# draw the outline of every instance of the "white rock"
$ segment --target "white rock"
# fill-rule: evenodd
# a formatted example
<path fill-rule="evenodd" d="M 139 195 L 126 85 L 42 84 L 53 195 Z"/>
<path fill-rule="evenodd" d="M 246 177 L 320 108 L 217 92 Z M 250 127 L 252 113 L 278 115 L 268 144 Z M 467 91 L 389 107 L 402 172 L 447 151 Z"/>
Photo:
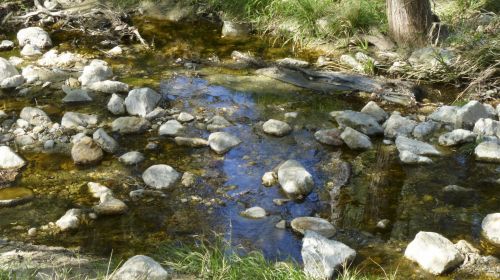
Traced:
<path fill-rule="evenodd" d="M 242 141 L 237 137 L 230 134 L 226 132 L 214 132 L 209 135 L 208 141 L 211 149 L 217 153 L 220 154 L 224 154 L 230 150 L 231 149 L 239 145 Z"/>
<path fill-rule="evenodd" d="M 177 118 L 178 121 L 181 122 L 189 122 L 193 120 L 194 120 L 194 116 L 193 116 L 190 114 L 185 112 L 181 112 Z"/>
<path fill-rule="evenodd" d="M 13 42 L 9 40 L 2 40 L 0 43 L 0 51 L 2 51 L 9 50 L 14 48 L 14 42 Z"/>
<path fill-rule="evenodd" d="M 158 165 L 154 165 L 145 170 L 142 176 L 143 180 L 145 184 L 153 188 L 158 189 L 168 189 L 172 187 L 179 178 L 180 174 L 170 166 L 163 164 Z"/>
<path fill-rule="evenodd" d="M 470 142 L 474 142 L 476 138 L 476 134 L 471 131 L 462 129 L 456 129 L 452 131 L 441 135 L 438 140 L 439 144 L 445 146 L 452 146 L 456 145 Z"/>
<path fill-rule="evenodd" d="M 89 182 L 87 185 L 90 193 L 91 193 L 94 198 L 99 198 L 104 195 L 107 194 L 108 194 L 112 195 L 112 191 L 109 188 L 98 183 L 93 182 Z"/>
<path fill-rule="evenodd" d="M 266 172 L 262 177 L 262 184 L 267 187 L 271 187 L 272 186 L 278 182 L 277 178 L 277 174 L 274 172 Z"/>
<path fill-rule="evenodd" d="M 455 125 L 455 124 L 457 120 L 457 115 L 458 107 L 454 106 L 443 106 L 441 107 L 440 107 L 434 112 L 430 115 L 429 114 L 428 118 L 437 122 L 441 122 L 442 123 Z"/>
<path fill-rule="evenodd" d="M 489 118 L 493 116 L 490 111 L 482 104 L 477 101 L 471 101 L 465 105 L 457 110 L 457 117 L 455 125 L 456 128 L 472 129 L 475 123 L 481 118 Z"/>
<path fill-rule="evenodd" d="M 127 205 L 122 201 L 116 198 L 111 194 L 107 193 L 100 196 L 100 200 L 99 204 L 93 207 L 93 210 L 99 215 L 116 215 L 125 213 L 128 209 Z"/>
<path fill-rule="evenodd" d="M 267 212 L 263 208 L 256 206 L 249 208 L 241 212 L 240 214 L 244 217 L 255 219 L 259 219 L 264 218 L 267 216 Z"/>
<path fill-rule="evenodd" d="M 141 88 L 135 89 L 129 92 L 127 97 L 124 102 L 127 112 L 132 115 L 136 115 L 144 117 L 150 112 L 154 109 L 161 99 L 161 95 L 157 93 L 153 90 L 149 88 Z"/>
<path fill-rule="evenodd" d="M 363 133 L 367 135 L 373 135 L 382 134 L 384 130 L 380 125 L 375 118 L 368 114 L 347 110 L 348 111 L 343 111 L 337 114 L 335 118 L 337 122 L 342 128 L 349 127 Z"/>
<path fill-rule="evenodd" d="M 464 260 L 462 255 L 456 248 L 452 242 L 441 235 L 433 232 L 425 232 L 421 231 L 416 235 L 414 240 L 409 244 L 405 251 L 405 257 L 416 262 L 425 270 L 435 275 L 437 275 L 454 268 L 461 264 Z"/>
<path fill-rule="evenodd" d="M 370 115 L 373 117 L 380 123 L 387 119 L 388 115 L 376 102 L 372 101 L 370 101 L 362 108 L 360 112 Z"/>
<path fill-rule="evenodd" d="M 497 142 L 489 141 L 487 142 L 483 142 L 476 146 L 475 151 L 474 150 L 475 154 L 477 160 L 479 160 L 491 162 L 500 162 L 500 144 Z"/>
<path fill-rule="evenodd" d="M 355 258 L 356 254 L 355 250 L 340 242 L 334 240 L 330 240 L 312 231 L 307 231 L 304 238 L 301 253 L 304 264 L 304 272 L 310 277 L 314 279 L 331 279 L 334 273 L 345 264 L 349 265 L 351 261 Z"/>
<path fill-rule="evenodd" d="M 4 80 L 4 79 L 11 78 L 11 77 L 19 75 L 19 73 L 12 63 L 5 59 L 1 57 L 0 58 L 0 82 Z"/>
<path fill-rule="evenodd" d="M 473 131 L 476 134 L 480 137 L 487 136 L 495 136 L 500 138 L 500 121 L 496 121 L 492 119 L 486 118 L 481 118 L 475 123 Z"/>
<path fill-rule="evenodd" d="M 185 127 L 180 123 L 176 120 L 169 120 L 160 126 L 159 131 L 159 135 L 164 136 L 177 136 L 183 133 Z"/>
<path fill-rule="evenodd" d="M 431 145 L 430 144 L 413 139 L 408 138 L 403 136 L 398 136 L 395 141 L 397 147 L 399 151 L 400 152 L 404 151 L 408 151 L 414 154 L 419 155 L 438 155 L 442 154 Z"/>
<path fill-rule="evenodd" d="M 143 154 L 137 151 L 133 151 L 126 153 L 119 157 L 119 161 L 122 162 L 127 165 L 135 165 L 143 161 L 144 161 L 145 158 Z"/>
<path fill-rule="evenodd" d="M 106 152 L 110 153 L 114 153 L 118 151 L 119 147 L 119 146 L 118 142 L 107 133 L 106 132 L 103 128 L 98 128 L 93 134 L 93 140 Z"/>
<path fill-rule="evenodd" d="M 78 228 L 80 224 L 80 220 L 82 213 L 83 212 L 79 209 L 70 209 L 58 220 L 54 223 L 60 228 L 61 231 L 66 231 L 72 229 L 76 229 Z"/>
<path fill-rule="evenodd" d="M 123 98 L 122 98 L 118 95 L 113 93 L 107 105 L 108 110 L 113 114 L 116 115 L 120 115 L 125 113 L 125 107 Z"/>
<path fill-rule="evenodd" d="M 292 131 L 292 128 L 285 122 L 273 119 L 270 119 L 263 124 L 262 128 L 265 133 L 280 137 L 284 136 L 288 134 Z"/>
<path fill-rule="evenodd" d="M 0 146 L 0 169 L 15 169 L 23 167 L 26 163 L 22 158 L 13 151 L 10 147 L 6 146 Z"/>
<path fill-rule="evenodd" d="M 42 55 L 42 53 L 41 49 L 37 47 L 30 44 L 28 44 L 24 46 L 20 53 L 22 56 L 27 57 L 38 56 Z"/>
<path fill-rule="evenodd" d="M 434 162 L 429 158 L 424 156 L 422 156 L 418 155 L 406 150 L 404 150 L 400 152 L 399 155 L 401 162 L 408 164 L 426 164 Z"/>
<path fill-rule="evenodd" d="M 30 27 L 19 30 L 17 34 L 18 45 L 22 47 L 29 44 L 37 47 L 41 49 L 52 46 L 52 42 L 48 33 L 39 27 Z"/>
<path fill-rule="evenodd" d="M 417 122 L 401 116 L 397 114 L 392 114 L 388 120 L 383 124 L 384 130 L 384 135 L 388 138 L 394 139 L 398 136 L 410 136 L 417 125 Z"/>
<path fill-rule="evenodd" d="M 39 66 L 54 67 L 74 67 L 85 64 L 88 61 L 80 55 L 69 52 L 64 52 L 60 54 L 57 50 L 53 49 L 44 54 L 37 62 Z"/>
<path fill-rule="evenodd" d="M 293 196 L 301 196 L 306 195 L 312 190 L 314 186 L 314 182 L 312 176 L 298 161 L 294 160 L 287 160 L 279 166 L 278 171 L 278 180 L 282 188 L 288 195 Z"/>
<path fill-rule="evenodd" d="M 109 80 L 103 80 L 105 81 L 100 81 L 92 83 L 88 85 L 87 86 L 88 89 L 95 91 L 107 93 L 112 93 L 125 92 L 129 91 L 129 86 L 126 84 L 122 82 Z"/>
<path fill-rule="evenodd" d="M 327 238 L 329 238 L 335 235 L 336 231 L 335 227 L 331 223 L 324 219 L 315 217 L 299 217 L 291 220 L 291 227 L 297 232 L 303 234 L 307 231 L 313 231 Z"/>
<path fill-rule="evenodd" d="M 111 279 L 114 280 L 162 280 L 169 279 L 169 276 L 167 272 L 161 265 L 151 258 L 146 256 L 141 255 L 137 255 L 127 260 L 112 276 Z"/>
<path fill-rule="evenodd" d="M 93 115 L 74 112 L 66 112 L 63 116 L 61 122 L 61 127 L 68 129 L 76 129 L 80 127 L 86 128 L 87 127 L 96 125 L 98 121 L 98 119 L 97 115 Z"/>
<path fill-rule="evenodd" d="M 90 64 L 84 67 L 82 74 L 78 79 L 83 87 L 85 87 L 93 83 L 94 83 L 110 79 L 113 75 L 112 69 L 108 66 L 107 62 L 100 60 L 92 60 Z"/>
<path fill-rule="evenodd" d="M 116 46 L 108 51 L 107 52 L 108 55 L 113 56 L 119 56 L 123 54 L 123 50 L 120 46 Z"/>
<path fill-rule="evenodd" d="M 21 75 L 18 75 L 14 76 L 7 78 L 0 82 L 0 88 L 15 88 L 21 86 L 25 81 L 23 76 Z"/>
<path fill-rule="evenodd" d="M 346 127 L 340 136 L 341 138 L 347 146 L 351 149 L 370 149 L 372 148 L 372 144 L 369 137 L 368 136 L 349 127 Z"/>
<path fill-rule="evenodd" d="M 491 213 L 493 214 L 488 214 L 483 220 L 481 226 L 483 235 L 491 242 L 497 245 L 497 246 L 500 245 L 500 213 Z"/>

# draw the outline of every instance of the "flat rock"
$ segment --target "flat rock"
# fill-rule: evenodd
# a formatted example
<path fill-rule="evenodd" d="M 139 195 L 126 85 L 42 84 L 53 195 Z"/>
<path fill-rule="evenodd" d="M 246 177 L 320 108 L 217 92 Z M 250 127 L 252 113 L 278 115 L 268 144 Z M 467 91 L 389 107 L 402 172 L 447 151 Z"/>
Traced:
<path fill-rule="evenodd" d="M 340 146 L 344 143 L 340 136 L 342 132 L 338 129 L 334 128 L 331 129 L 322 129 L 315 132 L 314 136 L 317 141 L 323 144 L 328 145 L 336 146 Z"/>
<path fill-rule="evenodd" d="M 52 42 L 49 35 L 46 31 L 39 27 L 27 27 L 29 28 L 24 28 L 18 31 L 17 36 L 18 44 L 22 47 L 26 45 L 32 45 L 37 47 L 41 49 L 52 46 Z"/>
<path fill-rule="evenodd" d="M 5 207 L 12 207 L 24 204 L 29 202 L 33 200 L 34 194 L 32 190 L 28 188 L 20 187 L 12 187 L 2 188 L 0 187 L 0 208 Z M 0 179 L 0 184 L 2 183 Z"/>
<path fill-rule="evenodd" d="M 194 148 L 198 148 L 205 147 L 209 146 L 209 142 L 206 140 L 202 138 L 193 138 L 181 137 L 177 136 L 179 137 L 175 137 L 174 141 L 175 141 L 177 145 L 184 146 L 186 146 Z"/>
<path fill-rule="evenodd" d="M 291 220 L 291 227 L 297 232 L 303 234 L 307 231 L 313 231 L 327 238 L 329 238 L 335 235 L 336 231 L 335 227 L 331 223 L 324 219 L 315 217 L 299 217 Z"/>
<path fill-rule="evenodd" d="M 356 251 L 342 243 L 334 240 L 330 240 L 319 234 L 313 231 L 306 231 L 301 252 L 302 257 L 304 264 L 304 271 L 306 275 L 314 279 L 331 279 L 336 271 L 338 271 L 344 265 L 349 265 L 352 260 L 356 257 Z"/>
<path fill-rule="evenodd" d="M 303 196 L 309 194 L 312 190 L 314 186 L 314 182 L 312 176 L 298 161 L 294 160 L 287 160 L 279 166 L 277 174 L 278 174 L 278 180 L 283 190 L 290 196 L 294 197 L 298 197 Z"/>
<path fill-rule="evenodd" d="M 167 189 L 171 188 L 180 177 L 180 174 L 174 169 L 170 165 L 160 164 L 158 165 L 154 165 L 145 170 L 142 175 L 143 181 L 150 187 L 157 189 Z"/>
<path fill-rule="evenodd" d="M 483 142 L 481 143 L 475 148 L 474 152 L 477 160 L 485 161 L 490 162 L 500 162 L 500 144 L 497 142 L 490 141 L 488 142 Z"/>
<path fill-rule="evenodd" d="M 17 169 L 23 167 L 26 163 L 22 158 L 13 151 L 10 147 L 6 146 L 0 146 L 0 169 Z"/>
<path fill-rule="evenodd" d="M 500 246 L 500 213 L 491 213 L 493 214 L 488 214 L 483 220 L 481 226 L 483 235 L 491 242 L 497 245 L 498 246 Z"/>
<path fill-rule="evenodd" d="M 87 90 L 83 89 L 73 89 L 64 85 L 63 84 L 62 89 L 66 94 L 66 95 L 62 100 L 63 103 L 71 103 L 86 102 L 90 102 L 93 100 L 92 99 L 88 94 Z"/>
<path fill-rule="evenodd" d="M 292 129 L 289 124 L 285 122 L 273 119 L 270 119 L 263 124 L 262 128 L 265 133 L 280 137 L 284 136 L 288 134 L 292 131 Z"/>
<path fill-rule="evenodd" d="M 250 31 L 250 27 L 249 24 L 243 23 L 239 23 L 231 21 L 225 20 L 223 23 L 222 31 L 221 32 L 223 37 L 244 37 L 248 36 Z"/>
<path fill-rule="evenodd" d="M 344 143 L 351 149 L 370 149 L 372 148 L 372 144 L 369 137 L 366 135 L 356 130 L 349 127 L 346 127 L 340 136 Z"/>
<path fill-rule="evenodd" d="M 460 144 L 474 142 L 476 138 L 476 134 L 471 131 L 462 129 L 456 129 L 452 131 L 441 135 L 438 140 L 439 144 L 445 146 L 452 146 Z"/>
<path fill-rule="evenodd" d="M 149 257 L 141 255 L 137 255 L 127 260 L 116 272 L 114 272 L 111 278 L 113 280 L 162 280 L 169 279 L 168 272 L 157 262 L 153 259 Z"/>
<path fill-rule="evenodd" d="M 208 140 L 210 148 L 218 154 L 224 154 L 233 148 L 239 145 L 242 141 L 237 137 L 230 134 L 226 132 L 214 132 L 209 135 Z"/>
<path fill-rule="evenodd" d="M 124 103 L 127 111 L 130 115 L 136 115 L 144 117 L 153 110 L 162 98 L 160 94 L 149 88 L 140 88 L 138 89 L 134 89 L 130 91 L 125 99 Z"/>
<path fill-rule="evenodd" d="M 146 131 L 151 126 L 150 122 L 143 118 L 139 117 L 122 117 L 115 119 L 112 123 L 112 130 L 113 132 L 117 132 L 123 134 L 133 134 L 142 133 Z"/>
<path fill-rule="evenodd" d="M 160 126 L 159 131 L 160 132 L 158 132 L 160 136 L 177 136 L 183 134 L 185 128 L 181 123 L 176 120 L 169 120 Z"/>
<path fill-rule="evenodd" d="M 87 88 L 94 91 L 112 94 L 112 93 L 125 92 L 129 91 L 129 86 L 126 84 L 122 82 L 110 80 L 103 80 L 105 81 L 100 81 L 92 83 L 88 85 L 87 84 Z"/>
<path fill-rule="evenodd" d="M 137 151 L 133 151 L 126 153 L 119 157 L 119 161 L 127 165 L 135 165 L 145 160 L 145 158 L 143 154 Z"/>
<path fill-rule="evenodd" d="M 418 155 L 406 150 L 404 150 L 399 153 L 399 156 L 402 163 L 409 164 L 428 164 L 433 162 L 430 158 L 423 156 Z"/>
<path fill-rule="evenodd" d="M 100 197 L 100 203 L 92 208 L 98 215 L 117 215 L 125 213 L 128 209 L 127 205 L 122 201 L 114 197 L 111 194 L 107 193 L 109 194 L 105 194 Z"/>
<path fill-rule="evenodd" d="M 86 114 L 74 112 L 66 112 L 63 116 L 61 122 L 61 127 L 68 129 L 72 129 L 85 128 L 97 125 L 98 119 L 97 115 Z"/>
<path fill-rule="evenodd" d="M 178 121 L 181 122 L 190 122 L 194 120 L 195 118 L 194 116 L 190 114 L 185 112 L 181 112 L 177 118 Z"/>
<path fill-rule="evenodd" d="M 408 138 L 403 136 L 398 136 L 395 141 L 397 149 L 401 152 L 404 151 L 408 151 L 414 154 L 419 155 L 441 155 L 441 153 L 435 148 L 430 144 L 417 140 Z"/>
<path fill-rule="evenodd" d="M 263 208 L 256 206 L 247 209 L 241 212 L 240 215 L 247 218 L 255 219 L 259 219 L 264 218 L 267 216 L 267 212 Z"/>
<path fill-rule="evenodd" d="M 338 124 L 342 127 L 349 127 L 361 132 L 367 135 L 373 135 L 382 134 L 384 130 L 383 129 L 374 117 L 368 114 L 347 110 L 348 111 L 343 111 L 337 114 L 335 118 Z"/>

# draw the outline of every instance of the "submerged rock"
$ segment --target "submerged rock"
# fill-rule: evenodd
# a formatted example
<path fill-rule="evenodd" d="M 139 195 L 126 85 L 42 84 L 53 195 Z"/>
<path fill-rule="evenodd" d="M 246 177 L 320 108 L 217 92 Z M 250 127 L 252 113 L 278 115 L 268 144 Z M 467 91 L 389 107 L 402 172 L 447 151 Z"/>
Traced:
<path fill-rule="evenodd" d="M 179 178 L 180 174 L 175 170 L 171 166 L 163 164 L 154 165 L 145 170 L 142 176 L 143 180 L 145 184 L 153 188 L 158 189 L 168 189 L 172 187 Z"/>
<path fill-rule="evenodd" d="M 128 209 L 127 205 L 122 201 L 118 199 L 113 197 L 112 194 L 107 193 L 100 196 L 100 203 L 92 208 L 99 215 L 116 215 L 125 213 Z"/>
<path fill-rule="evenodd" d="M 314 135 L 315 139 L 319 142 L 323 144 L 336 146 L 340 146 L 343 144 L 343 140 L 341 138 L 341 132 L 339 129 L 333 128 L 331 129 L 326 129 L 318 130 Z"/>
<path fill-rule="evenodd" d="M 372 148 L 372 144 L 369 137 L 368 136 L 349 127 L 346 127 L 340 136 L 344 143 L 351 149 L 370 149 Z"/>
<path fill-rule="evenodd" d="M 421 231 L 416 235 L 414 240 L 409 244 L 405 251 L 405 257 L 416 262 L 425 270 L 435 275 L 441 274 L 460 265 L 464 260 L 463 256 L 456 248 L 452 242 L 441 235 L 433 232 L 425 232 Z"/>
<path fill-rule="evenodd" d="M 80 220 L 82 213 L 83 212 L 79 209 L 70 209 L 58 220 L 55 223 L 59 228 L 62 231 L 66 231 L 72 229 L 76 229 L 78 228 L 80 224 Z"/>
<path fill-rule="evenodd" d="M 145 132 L 151 126 L 150 122 L 143 118 L 139 117 L 122 117 L 115 119 L 112 123 L 112 130 L 113 132 L 117 132 L 123 134 L 133 134 Z"/>
<path fill-rule="evenodd" d="M 490 162 L 500 162 L 500 144 L 497 142 L 489 141 L 491 142 L 483 142 L 478 145 L 475 149 L 474 152 L 477 160 L 480 160 Z"/>
<path fill-rule="evenodd" d="M 278 180 L 282 188 L 287 194 L 291 196 L 298 197 L 303 196 L 309 194 L 312 190 L 314 186 L 314 182 L 312 176 L 298 161 L 294 160 L 287 160 L 279 166 L 277 174 L 278 174 Z"/>
<path fill-rule="evenodd" d="M 32 45 L 37 47 L 41 49 L 52 46 L 52 42 L 50 36 L 46 31 L 39 27 L 27 27 L 29 28 L 24 28 L 18 31 L 17 36 L 18 44 L 22 47 L 26 45 Z"/>
<path fill-rule="evenodd" d="M 215 132 L 211 134 L 210 134 L 208 138 L 208 141 L 210 148 L 218 154 L 224 154 L 233 148 L 239 145 L 242 141 L 237 137 L 230 134 L 226 132 Z"/>
<path fill-rule="evenodd" d="M 125 110 L 124 99 L 118 95 L 114 93 L 113 93 L 107 105 L 107 107 L 110 112 L 115 115 L 121 115 L 125 113 Z"/>
<path fill-rule="evenodd" d="M 183 133 L 183 132 L 185 128 L 181 123 L 176 120 L 169 120 L 160 126 L 159 131 L 159 135 L 162 136 L 177 136 Z"/>
<path fill-rule="evenodd" d="M 373 135 L 382 134 L 384 130 L 380 125 L 375 118 L 368 114 L 347 110 L 348 111 L 343 111 L 337 114 L 335 118 L 338 124 L 342 127 L 349 127 L 356 130 L 361 132 L 367 135 Z"/>
<path fill-rule="evenodd" d="M 270 119 L 263 124 L 262 128 L 265 133 L 280 137 L 284 136 L 288 134 L 292 131 L 292 128 L 285 122 L 273 119 Z"/>
<path fill-rule="evenodd" d="M 149 88 L 141 88 L 137 89 L 134 89 L 129 92 L 124 102 L 127 112 L 131 115 L 136 115 L 144 117 L 153 110 L 162 98 L 160 94 Z"/>
<path fill-rule="evenodd" d="M 324 219 L 315 217 L 299 217 L 291 220 L 291 226 L 293 230 L 302 234 L 305 234 L 306 231 L 313 231 L 327 238 L 329 238 L 335 235 L 336 231 L 335 227 L 331 223 Z"/>
<path fill-rule="evenodd" d="M 402 163 L 409 164 L 426 164 L 434 162 L 429 158 L 424 156 L 422 156 L 418 155 L 406 150 L 404 150 L 399 153 L 399 156 Z"/>
<path fill-rule="evenodd" d="M 149 257 L 141 255 L 136 255 L 125 262 L 117 271 L 113 273 L 111 279 L 114 280 L 145 280 L 143 279 L 152 280 L 164 280 L 169 278 L 168 272 L 158 263 L 156 261 Z"/>
<path fill-rule="evenodd" d="M 22 158 L 13 151 L 10 147 L 6 146 L 0 146 L 0 169 L 17 169 L 23 167 L 26 163 Z"/>
<path fill-rule="evenodd" d="M 483 235 L 491 242 L 498 246 L 500 246 L 500 213 L 491 213 L 493 214 L 488 214 L 483 220 L 481 226 Z"/>
<path fill-rule="evenodd" d="M 440 145 L 447 146 L 452 146 L 465 143 L 474 142 L 476 138 L 476 134 L 471 131 L 462 129 L 456 129 L 452 131 L 441 135 L 438 140 Z"/>
<path fill-rule="evenodd" d="M 179 137 L 175 137 L 175 139 L 174 139 L 177 145 L 184 146 L 192 147 L 194 148 L 207 147 L 209 144 L 210 143 L 206 140 L 202 138 L 193 138 Z"/>
<path fill-rule="evenodd" d="M 223 117 L 221 116 L 214 116 L 206 123 L 208 123 L 207 128 L 210 131 L 214 131 L 222 129 L 233 125 Z"/>
<path fill-rule="evenodd" d="M 252 207 L 245 210 L 240 213 L 243 217 L 245 217 L 253 219 L 259 219 L 263 218 L 267 216 L 267 213 L 263 208 L 256 206 L 254 207 Z"/>
<path fill-rule="evenodd" d="M 66 94 L 66 96 L 62 99 L 63 103 L 69 103 L 84 102 L 88 102 L 92 101 L 92 99 L 88 94 L 88 92 L 84 89 L 72 89 L 64 85 L 63 84 L 62 89 Z"/>
<path fill-rule="evenodd" d="M 330 240 L 321 235 L 311 231 L 306 231 L 301 252 L 302 257 L 304 264 L 304 272 L 310 277 L 314 279 L 331 279 L 336 271 L 342 267 L 345 264 L 349 265 L 352 260 L 356 257 L 356 251 L 342 243 L 334 240 Z"/>
<path fill-rule="evenodd" d="M 401 152 L 404 151 L 408 151 L 414 154 L 419 155 L 440 155 L 442 154 L 431 145 L 430 144 L 413 139 L 408 138 L 403 136 L 398 136 L 395 141 L 397 149 Z"/>
<path fill-rule="evenodd" d="M 127 165 L 135 165 L 145 160 L 145 158 L 143 154 L 137 151 L 133 151 L 126 153 L 119 157 L 119 161 Z"/>
<path fill-rule="evenodd" d="M 84 164 L 82 165 L 90 164 L 94 164 L 98 163 L 102 160 L 103 156 L 103 152 L 101 149 L 90 137 L 84 136 L 74 144 L 71 151 L 71 155 L 73 160 L 75 164 Z"/>

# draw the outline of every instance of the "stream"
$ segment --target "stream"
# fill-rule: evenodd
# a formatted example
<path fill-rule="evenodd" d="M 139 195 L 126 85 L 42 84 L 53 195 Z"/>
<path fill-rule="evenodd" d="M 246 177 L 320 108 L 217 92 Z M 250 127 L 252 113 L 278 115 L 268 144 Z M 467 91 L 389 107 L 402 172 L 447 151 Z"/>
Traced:
<path fill-rule="evenodd" d="M 259 38 L 236 40 L 220 38 L 220 27 L 210 22 L 176 23 L 140 18 L 135 22 L 147 40 L 154 41 L 155 49 L 147 51 L 127 45 L 127 55 L 113 58 L 103 56 L 94 38 L 83 38 L 79 35 L 52 30 L 51 37 L 60 51 L 66 50 L 105 60 L 110 64 L 117 79 L 134 87 L 150 87 L 164 96 L 165 107 L 204 118 L 221 114 L 234 125 L 223 130 L 241 138 L 242 144 L 219 156 L 208 148 L 190 148 L 176 145 L 172 138 L 158 136 L 157 129 L 138 135 L 111 134 L 120 144 L 120 154 L 129 151 L 141 151 L 147 160 L 135 166 L 127 166 L 118 161 L 117 156 L 106 154 L 100 165 L 87 167 L 75 166 L 70 154 L 62 152 L 18 150 L 28 163 L 13 187 L 0 189 L 0 199 L 33 193 L 34 198 L 31 202 L 13 207 L 0 207 L 0 235 L 9 239 L 75 248 L 89 254 L 124 257 L 140 254 L 154 254 L 155 244 L 162 242 L 190 242 L 215 233 L 248 250 L 261 250 L 268 259 L 301 261 L 301 237 L 289 228 L 281 229 L 274 227 L 281 220 L 291 221 L 295 217 L 318 216 L 333 222 L 339 230 L 335 237 L 358 251 L 356 262 L 363 270 L 382 275 L 379 265 L 387 271 L 398 271 L 398 276 L 412 278 L 423 273 L 417 265 L 403 258 L 404 249 L 419 231 L 438 232 L 455 242 L 461 239 L 469 241 L 484 253 L 500 257 L 500 251 L 481 238 L 481 220 L 488 213 L 498 212 L 500 204 L 500 165 L 475 161 L 473 153 L 464 148 L 435 146 L 444 154 L 429 165 L 401 165 L 395 146 L 383 144 L 383 137 L 373 138 L 374 148 L 367 151 L 353 151 L 345 146 L 337 147 L 323 145 L 315 140 L 313 133 L 319 129 L 336 127 L 336 122 L 328 114 L 333 111 L 361 109 L 369 100 L 356 95 L 315 93 L 267 78 L 253 75 L 254 70 L 234 64 L 230 57 L 232 51 L 252 51 L 256 56 L 269 60 L 293 56 L 310 61 L 317 59 L 317 54 L 304 52 L 294 53 L 290 46 L 273 45 Z M 18 114 L 25 106 L 40 107 L 57 123 L 67 111 L 98 114 L 101 122 L 109 125 L 115 117 L 106 108 L 110 94 L 93 93 L 93 102 L 69 105 L 60 102 L 65 95 L 59 87 L 36 87 L 24 96 L 0 89 L 0 110 Z M 85 220 L 78 230 L 60 233 L 42 232 L 34 236 L 27 236 L 28 229 L 55 222 L 70 208 L 90 209 L 97 202 L 87 190 L 87 182 L 98 182 L 110 188 L 116 196 L 128 205 L 128 213 Z M 272 200 L 287 198 L 278 185 L 267 187 L 262 185 L 261 176 L 287 159 L 296 159 L 313 175 L 314 191 L 303 199 L 278 205 Z M 128 193 L 143 186 L 141 174 L 149 166 L 162 163 L 170 165 L 180 172 L 190 172 L 196 175 L 196 183 L 191 187 L 177 186 L 160 197 L 147 197 L 133 201 Z M 297 117 L 285 120 L 293 126 L 293 133 L 283 137 L 273 137 L 262 132 L 261 124 L 270 118 L 284 120 L 286 112 L 298 112 Z M 349 162 L 352 167 L 352 175 L 346 186 L 342 188 L 332 210 L 330 182 L 337 180 L 339 162 Z M 260 206 L 270 214 L 264 219 L 249 219 L 241 216 L 240 212 L 252 206 Z M 186 136 L 206 138 L 210 133 L 195 122 L 187 123 Z M 473 190 L 469 192 L 444 192 L 443 186 L 458 185 Z M 409 114 L 417 112 L 390 104 L 382 104 L 387 112 L 396 110 Z M 478 279 L 456 272 L 441 279 Z M 19 56 L 19 50 L 0 52 L 0 57 Z M 387 229 L 381 229 L 376 226 L 382 218 L 391 221 Z M 156 143 L 159 148 L 151 150 L 145 148 L 148 143 Z M 448 95 L 444 94 L 435 101 L 449 102 Z"/>

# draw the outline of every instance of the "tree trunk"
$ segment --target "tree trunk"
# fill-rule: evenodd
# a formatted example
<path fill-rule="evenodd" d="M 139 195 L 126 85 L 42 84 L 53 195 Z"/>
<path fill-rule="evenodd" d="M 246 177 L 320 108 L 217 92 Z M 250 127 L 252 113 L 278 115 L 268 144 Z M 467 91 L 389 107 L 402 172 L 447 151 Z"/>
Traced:
<path fill-rule="evenodd" d="M 433 17 L 429 0 L 387 0 L 387 12 L 390 36 L 400 46 L 423 46 L 427 44 L 428 40 L 428 32 L 433 21 Z"/>

